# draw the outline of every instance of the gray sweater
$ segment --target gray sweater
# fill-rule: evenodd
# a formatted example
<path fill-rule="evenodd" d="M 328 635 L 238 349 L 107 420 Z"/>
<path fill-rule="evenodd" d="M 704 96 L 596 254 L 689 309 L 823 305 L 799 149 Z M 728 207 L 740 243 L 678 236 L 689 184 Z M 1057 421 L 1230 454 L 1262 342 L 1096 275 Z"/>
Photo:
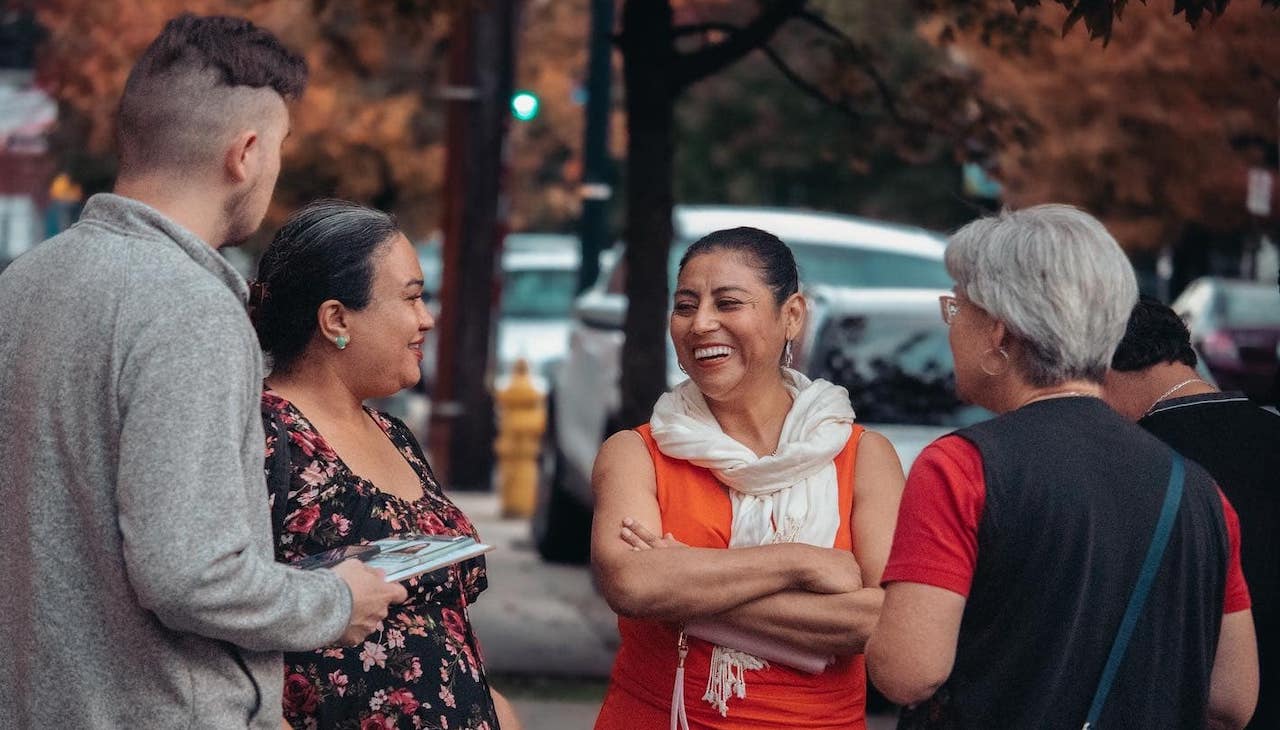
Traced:
<path fill-rule="evenodd" d="M 336 642 L 350 617 L 351 597 L 344 583 L 330 571 L 304 572 L 274 563 L 263 469 L 263 436 L 260 416 L 261 356 L 244 308 L 246 283 L 214 249 L 149 206 L 117 195 L 90 198 L 79 223 L 15 261 L 0 277 L 0 598 L 0 724 L 7 727 L 110 728 L 279 728 L 283 679 L 281 650 L 306 650 Z M 251 723 L 256 681 L 262 706 Z M 233 654 L 240 653 L 251 678 Z"/>

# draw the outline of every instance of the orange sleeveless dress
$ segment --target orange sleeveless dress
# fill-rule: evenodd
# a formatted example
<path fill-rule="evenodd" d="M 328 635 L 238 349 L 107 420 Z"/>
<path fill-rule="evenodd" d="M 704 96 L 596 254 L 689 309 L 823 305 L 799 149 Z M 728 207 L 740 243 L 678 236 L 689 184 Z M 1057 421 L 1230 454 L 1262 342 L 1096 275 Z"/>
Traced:
<path fill-rule="evenodd" d="M 690 637 L 685 667 L 685 703 L 690 729 L 741 730 L 785 727 L 812 730 L 865 729 L 866 674 L 863 655 L 841 658 L 818 676 L 776 665 L 745 673 L 746 698 L 730 697 L 727 718 L 703 698 L 709 676 L 712 644 Z M 667 730 L 670 722 L 671 699 L 677 663 L 678 627 L 656 621 L 618 618 L 621 639 L 608 690 L 595 725 L 596 730 Z M 636 430 L 646 442 L 655 467 L 663 533 L 670 532 L 680 541 L 694 547 L 728 548 L 732 517 L 729 490 L 708 470 L 661 454 L 647 424 Z M 856 424 L 847 444 L 834 460 L 838 476 L 840 524 L 833 547 L 852 551 L 853 472 L 857 443 L 864 429 Z"/>

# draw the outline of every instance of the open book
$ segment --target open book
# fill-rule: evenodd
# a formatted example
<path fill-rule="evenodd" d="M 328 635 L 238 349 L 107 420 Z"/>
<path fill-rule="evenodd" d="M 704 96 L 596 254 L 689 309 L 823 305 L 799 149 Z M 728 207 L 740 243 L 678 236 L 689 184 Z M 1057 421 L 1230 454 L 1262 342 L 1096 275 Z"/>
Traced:
<path fill-rule="evenodd" d="M 367 544 L 346 546 L 311 555 L 294 562 L 294 566 L 303 569 L 330 568 L 349 558 L 357 558 L 371 567 L 385 570 L 387 582 L 399 582 L 420 574 L 436 570 L 491 551 L 493 546 L 479 542 L 468 536 L 424 535 L 403 535 L 383 539 Z"/>

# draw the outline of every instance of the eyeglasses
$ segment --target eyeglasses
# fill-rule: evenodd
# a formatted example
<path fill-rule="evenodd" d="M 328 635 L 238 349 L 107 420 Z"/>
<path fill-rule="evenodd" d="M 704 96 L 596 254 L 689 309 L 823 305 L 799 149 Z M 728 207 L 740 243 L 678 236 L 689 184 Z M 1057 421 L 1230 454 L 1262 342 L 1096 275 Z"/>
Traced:
<path fill-rule="evenodd" d="M 950 295 L 941 295 L 939 298 L 941 317 L 945 324 L 949 326 L 952 324 L 960 309 L 957 297 Z"/>

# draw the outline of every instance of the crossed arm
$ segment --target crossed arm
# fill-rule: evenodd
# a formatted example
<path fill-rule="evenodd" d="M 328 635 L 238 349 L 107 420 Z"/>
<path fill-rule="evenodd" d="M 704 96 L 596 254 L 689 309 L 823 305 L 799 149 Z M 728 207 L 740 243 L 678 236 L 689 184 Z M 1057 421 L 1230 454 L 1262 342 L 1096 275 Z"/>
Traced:
<path fill-rule="evenodd" d="M 810 652 L 845 655 L 860 652 L 877 619 L 882 598 L 878 583 L 888 555 L 903 480 L 901 468 L 891 445 L 880 435 L 866 432 L 860 439 L 855 468 L 854 553 L 802 544 L 778 544 L 729 550 L 687 547 L 669 536 L 659 536 L 662 523 L 656 496 L 656 478 L 651 458 L 640 437 L 630 431 L 613 435 L 600 450 L 593 476 L 596 504 L 592 541 L 593 562 L 606 599 L 619 615 L 678 623 L 706 618 Z"/>

